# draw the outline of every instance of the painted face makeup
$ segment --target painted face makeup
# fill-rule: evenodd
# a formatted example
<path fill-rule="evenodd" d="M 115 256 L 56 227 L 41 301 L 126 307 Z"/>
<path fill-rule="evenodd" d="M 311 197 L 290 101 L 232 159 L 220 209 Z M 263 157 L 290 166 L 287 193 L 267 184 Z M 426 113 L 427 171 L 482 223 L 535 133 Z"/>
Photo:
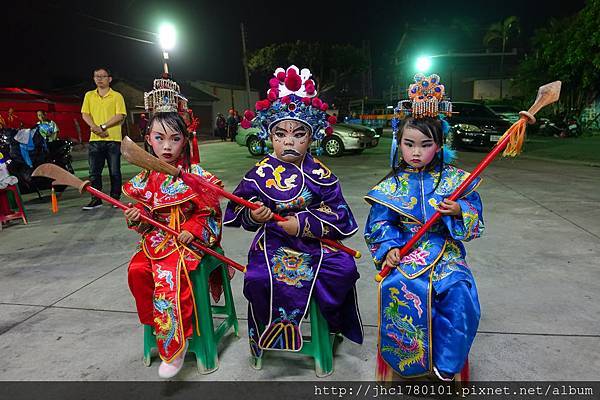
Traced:
<path fill-rule="evenodd" d="M 428 137 L 420 131 L 411 127 L 405 127 L 402 133 L 400 146 L 403 160 L 412 167 L 417 168 L 422 168 L 431 162 L 440 148 L 434 141 L 433 138 Z"/>
<path fill-rule="evenodd" d="M 301 162 L 309 148 L 311 142 L 310 129 L 304 124 L 298 121 L 292 120 L 285 120 L 278 123 L 272 128 L 270 137 L 273 144 L 275 156 L 280 160 L 300 165 Z"/>
<path fill-rule="evenodd" d="M 146 137 L 147 142 L 150 144 L 156 156 L 163 161 L 175 165 L 181 156 L 186 144 L 184 136 L 180 132 L 175 130 L 166 124 L 155 121 L 152 126 L 150 132 Z"/>

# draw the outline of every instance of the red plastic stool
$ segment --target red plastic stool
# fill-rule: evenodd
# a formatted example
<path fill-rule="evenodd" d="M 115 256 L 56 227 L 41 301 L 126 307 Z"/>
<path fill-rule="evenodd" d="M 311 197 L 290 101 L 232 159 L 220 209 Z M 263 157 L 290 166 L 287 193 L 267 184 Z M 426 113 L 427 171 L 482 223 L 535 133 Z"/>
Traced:
<path fill-rule="evenodd" d="M 10 185 L 4 189 L 0 189 L 0 224 L 12 220 L 21 218 L 25 224 L 27 224 L 27 220 L 25 211 L 17 185 Z M 10 192 L 12 199 L 16 205 L 16 211 L 11 207 L 8 196 Z"/>

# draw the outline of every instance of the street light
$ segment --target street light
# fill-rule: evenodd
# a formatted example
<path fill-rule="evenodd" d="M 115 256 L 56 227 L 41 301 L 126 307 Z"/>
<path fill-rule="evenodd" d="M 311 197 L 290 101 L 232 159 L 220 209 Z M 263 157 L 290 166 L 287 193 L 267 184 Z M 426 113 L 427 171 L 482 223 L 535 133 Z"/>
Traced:
<path fill-rule="evenodd" d="M 420 72 L 427 72 L 430 68 L 432 63 L 431 61 L 431 57 L 427 56 L 421 56 L 417 58 L 416 63 L 416 69 Z"/>
<path fill-rule="evenodd" d="M 167 62 L 168 58 L 168 50 L 173 49 L 175 45 L 176 33 L 174 26 L 172 24 L 164 23 L 159 28 L 159 42 L 161 47 L 163 51 L 164 67 L 164 74 L 168 76 L 169 75 Z"/>

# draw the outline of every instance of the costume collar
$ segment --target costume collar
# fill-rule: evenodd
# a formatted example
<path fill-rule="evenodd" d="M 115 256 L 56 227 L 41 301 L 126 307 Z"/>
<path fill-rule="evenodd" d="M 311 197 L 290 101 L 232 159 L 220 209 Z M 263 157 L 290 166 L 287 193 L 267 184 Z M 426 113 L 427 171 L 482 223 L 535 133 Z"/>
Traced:
<path fill-rule="evenodd" d="M 338 179 L 324 164 L 307 153 L 299 166 L 285 161 L 280 160 L 272 154 L 270 154 L 257 163 L 254 168 L 247 173 L 243 180 L 251 182 L 268 198 L 274 201 L 283 202 L 292 201 L 302 193 L 305 187 L 306 178 L 320 186 L 330 186 L 337 183 Z"/>
<path fill-rule="evenodd" d="M 416 223 L 422 224 L 436 212 L 437 205 L 445 198 L 450 196 L 470 174 L 463 170 L 450 165 L 445 165 L 440 178 L 438 171 L 421 171 L 404 169 L 399 171 L 397 175 L 389 177 L 379 183 L 364 197 L 368 203 L 379 203 L 395 211 Z M 481 181 L 479 177 L 470 184 L 461 197 L 465 197 L 477 188 Z"/>

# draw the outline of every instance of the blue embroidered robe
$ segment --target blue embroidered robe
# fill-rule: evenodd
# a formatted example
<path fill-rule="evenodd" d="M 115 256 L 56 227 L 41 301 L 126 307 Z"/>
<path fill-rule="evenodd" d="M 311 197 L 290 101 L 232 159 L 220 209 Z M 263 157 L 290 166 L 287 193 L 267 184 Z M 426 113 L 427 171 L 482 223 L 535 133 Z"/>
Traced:
<path fill-rule="evenodd" d="M 260 225 L 251 219 L 250 210 L 231 201 L 228 205 L 224 220 L 224 225 L 243 228 L 257 233 L 249 250 L 247 270 L 244 283 L 244 295 L 249 301 L 248 319 L 251 350 L 254 356 L 261 357 L 263 349 L 299 351 L 303 344 L 301 326 L 311 298 L 315 298 L 332 332 L 339 332 L 355 342 L 362 343 L 363 335 L 359 312 L 357 305 L 355 283 L 359 276 L 353 257 L 322 244 L 317 238 L 339 240 L 350 237 L 358 230 L 358 226 L 343 196 L 336 176 L 318 160 L 307 153 L 300 167 L 280 160 L 271 155 L 266 157 L 247 173 L 233 193 L 252 202 L 260 201 L 275 212 L 283 216 L 296 215 L 299 223 L 299 231 L 296 237 L 289 235 L 272 220 Z"/>
<path fill-rule="evenodd" d="M 479 195 L 475 190 L 480 181 L 479 177 L 467 189 L 458 202 L 461 209 L 461 216 L 444 216 L 420 239 L 411 252 L 402 259 L 400 263 L 379 285 L 379 307 L 378 350 L 383 360 L 401 376 L 412 377 L 430 374 L 435 366 L 445 374 L 454 374 L 461 370 L 477 330 L 480 313 L 477 291 L 472 274 L 465 261 L 465 249 L 461 242 L 478 238 L 483 231 L 482 205 Z M 407 169 L 383 180 L 370 191 L 365 198 L 372 206 L 365 229 L 365 238 L 376 266 L 380 270 L 388 251 L 394 248 L 402 248 L 419 229 L 436 212 L 435 207 L 448 196 L 468 177 L 468 173 L 453 166 L 446 165 L 440 175 L 440 171 L 421 171 Z"/>

